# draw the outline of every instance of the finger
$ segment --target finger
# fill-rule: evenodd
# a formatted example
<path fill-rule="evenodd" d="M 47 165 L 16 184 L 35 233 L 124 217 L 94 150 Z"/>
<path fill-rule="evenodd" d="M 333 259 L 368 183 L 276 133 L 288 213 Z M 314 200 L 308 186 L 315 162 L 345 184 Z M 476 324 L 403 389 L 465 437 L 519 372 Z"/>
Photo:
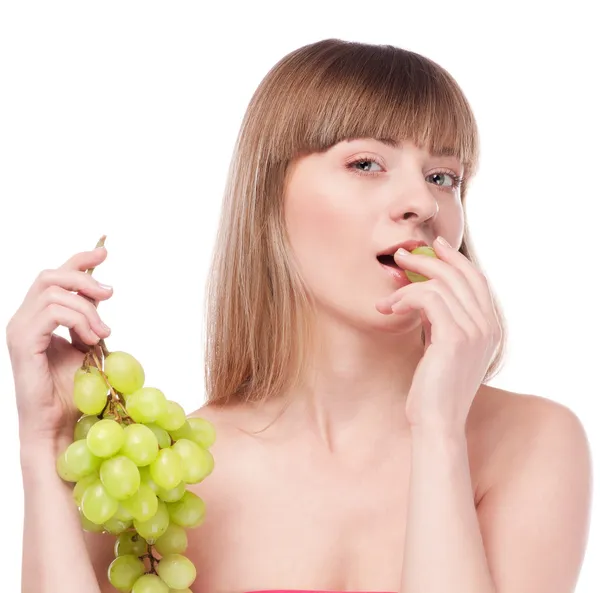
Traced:
<path fill-rule="evenodd" d="M 87 354 L 90 349 L 88 345 L 87 346 L 77 332 L 77 330 L 73 328 L 69 328 L 69 333 L 71 341 L 71 345 L 78 350 L 84 354 Z"/>
<path fill-rule="evenodd" d="M 443 254 L 438 254 L 438 258 L 434 258 L 430 256 L 407 253 L 399 251 L 394 255 L 394 259 L 400 268 L 405 269 L 419 273 L 430 279 L 436 279 L 444 282 L 451 287 L 458 297 L 464 301 L 466 307 L 471 307 L 480 306 L 475 294 L 474 288 L 470 285 L 468 280 L 461 269 L 457 267 L 453 257 L 448 257 L 448 251 L 455 251 L 450 248 Z"/>
<path fill-rule="evenodd" d="M 414 285 L 414 290 L 405 293 L 399 301 L 393 305 L 392 310 L 395 314 L 402 314 L 414 310 L 418 310 L 424 313 L 431 324 L 431 339 L 432 343 L 445 337 L 465 335 L 475 335 L 479 332 L 479 328 L 462 304 L 452 292 L 439 283 L 434 285 L 432 280 L 428 286 Z"/>
<path fill-rule="evenodd" d="M 67 260 L 60 268 L 61 269 L 84 271 L 95 267 L 102 263 L 107 257 L 107 249 L 103 246 L 90 251 L 79 252 Z"/>
<path fill-rule="evenodd" d="M 87 298 L 98 302 L 110 298 L 113 292 L 112 287 L 107 286 L 100 283 L 90 275 L 83 272 L 65 268 L 60 268 L 55 270 L 45 270 L 41 272 L 26 296 L 25 302 L 34 307 L 41 294 L 53 286 L 69 291 L 78 293 L 87 297 Z"/>
<path fill-rule="evenodd" d="M 31 321 L 31 329 L 27 332 L 34 344 L 39 344 L 46 343 L 50 335 L 60 326 L 62 326 L 74 331 L 79 337 L 82 343 L 92 346 L 98 343 L 100 338 L 92 329 L 85 315 L 77 311 L 59 304 L 53 303 L 37 314 Z M 38 349 L 41 353 L 42 348 Z"/>
<path fill-rule="evenodd" d="M 431 331 L 432 327 L 431 323 L 422 309 L 420 313 L 421 320 L 423 332 L 423 336 L 425 341 L 425 347 L 428 347 L 431 343 Z"/>
<path fill-rule="evenodd" d="M 486 315 L 492 313 L 493 307 L 488 281 L 482 271 L 477 268 L 464 254 L 450 246 L 444 239 L 438 238 L 433 244 L 437 257 L 448 263 L 462 274 L 469 286 L 472 293 L 480 308 Z"/>
<path fill-rule="evenodd" d="M 37 302 L 37 309 L 33 311 L 33 316 L 52 305 L 59 305 L 73 310 L 85 316 L 90 327 L 96 335 L 102 338 L 106 338 L 110 333 L 110 328 L 103 323 L 96 307 L 88 300 L 81 296 L 68 291 L 58 286 L 51 286 L 43 292 Z"/>

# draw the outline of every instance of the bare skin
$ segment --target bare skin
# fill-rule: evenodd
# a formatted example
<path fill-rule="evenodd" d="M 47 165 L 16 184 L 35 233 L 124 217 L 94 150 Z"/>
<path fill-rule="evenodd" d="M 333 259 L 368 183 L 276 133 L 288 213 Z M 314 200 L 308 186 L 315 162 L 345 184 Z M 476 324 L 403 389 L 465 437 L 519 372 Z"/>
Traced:
<path fill-rule="evenodd" d="M 258 426 L 261 415 L 244 408 L 237 410 L 205 409 L 199 413 L 215 422 L 223 437 L 214 450 L 217 462 L 215 474 L 197 489 L 206 501 L 209 511 L 205 525 L 196 531 L 198 544 L 194 559 L 203 568 L 199 573 L 198 590 L 236 592 L 277 588 L 344 591 L 400 591 L 404 546 L 406 499 L 410 467 L 410 437 L 400 435 L 384 440 L 376 447 L 369 447 L 367 441 L 341 451 L 332 451 L 305 430 L 291 437 L 278 429 L 252 437 L 239 430 L 240 426 Z M 537 423 L 557 405 L 542 398 L 519 395 L 483 386 L 473 405 L 467 430 L 474 502 L 478 506 L 491 486 L 507 480 L 507 470 L 518 455 L 522 455 Z M 488 515 L 479 518 L 483 531 L 495 517 Z"/>
<path fill-rule="evenodd" d="M 565 593 L 572 590 L 585 549 L 591 488 L 590 457 L 583 429 L 571 411 L 542 397 L 518 395 L 482 385 L 475 396 L 464 431 L 451 437 L 415 432 L 404 410 L 414 371 L 423 355 L 418 312 L 383 316 L 374 305 L 397 287 L 375 257 L 383 248 L 410 238 L 429 242 L 441 234 L 456 248 L 463 234 L 463 214 L 458 192 L 448 172 L 460 176 L 461 165 L 455 158 L 430 155 L 415 147 L 360 140 L 341 143 L 325 153 L 306 156 L 293 164 L 285 197 L 288 232 L 293 253 L 318 305 L 318 349 L 312 353 L 311 374 L 288 397 L 291 405 L 278 419 L 281 401 L 216 409 L 208 406 L 196 413 L 214 422 L 219 436 L 214 448 L 215 472 L 194 490 L 207 502 L 206 524 L 191 533 L 188 555 L 199 569 L 194 591 L 233 593 L 280 588 L 349 591 L 419 591 L 418 576 L 427 574 L 429 590 L 489 593 Z M 25 503 L 23 591 L 41 593 L 110 592 L 105 570 L 112 559 L 113 536 L 82 535 L 69 487 L 54 473 L 55 456 L 70 442 L 73 417 L 69 379 L 82 358 L 81 352 L 51 334 L 60 325 L 71 328 L 73 339 L 90 346 L 107 335 L 96 309 L 77 292 L 99 301 L 110 298 L 112 292 L 95 284 L 83 271 L 104 261 L 105 251 L 77 255 L 61 267 L 38 278 L 9 325 L 8 335 L 19 410 Z M 403 561 L 408 534 L 416 550 L 408 571 Z M 406 589 L 402 580 L 403 571 L 413 575 Z M 461 553 L 466 541 L 473 554 Z"/>
<path fill-rule="evenodd" d="M 216 464 L 214 474 L 193 489 L 206 501 L 208 511 L 205 524 L 189 533 L 190 546 L 187 553 L 199 570 L 194 590 L 224 593 L 242 593 L 274 589 L 398 592 L 401 578 L 407 505 L 406 496 L 410 466 L 410 439 L 399 438 L 373 449 L 358 443 L 356 449 L 333 452 L 306 431 L 287 437 L 275 426 L 259 435 L 247 434 L 265 426 L 266 412 L 247 407 L 217 408 L 208 406 L 195 413 L 215 423 L 219 437 L 213 448 Z M 482 386 L 472 406 L 467 429 L 474 504 L 477 508 L 490 487 L 508 481 L 510 465 L 529 448 L 532 436 L 546 415 L 563 412 L 559 405 L 544 398 Z M 88 540 L 97 573 L 106 593 L 112 590 L 104 578 L 106 565 L 112 560 L 112 537 L 89 535 Z M 478 513 L 482 531 L 495 520 L 494 513 Z M 573 545 L 578 548 L 577 539 L 582 533 L 574 533 Z"/>
<path fill-rule="evenodd" d="M 405 435 L 387 440 L 375 448 L 363 442 L 343 451 L 332 451 L 312 432 L 300 430 L 293 436 L 276 425 L 258 435 L 248 434 L 262 429 L 278 407 L 269 405 L 269 411 L 240 406 L 236 408 L 203 407 L 196 414 L 215 423 L 219 437 L 213 448 L 216 464 L 214 474 L 193 490 L 206 501 L 208 511 L 205 524 L 189 533 L 190 546 L 187 554 L 199 569 L 194 590 L 233 593 L 279 589 L 392 592 L 400 590 L 407 506 L 406 496 L 410 467 L 410 438 Z M 510 392 L 483 385 L 472 407 L 467 429 L 474 504 L 478 507 L 491 486 L 507 482 L 511 464 L 528 449 L 532 436 L 548 415 L 564 412 L 558 404 L 544 398 Z M 112 537 L 89 535 L 89 540 L 99 578 L 104 579 L 105 568 L 112 558 Z M 483 533 L 495 521 L 494 512 L 478 515 Z M 112 590 L 106 583 L 102 590 L 108 592 Z M 576 547 L 578 533 L 572 535 Z"/>

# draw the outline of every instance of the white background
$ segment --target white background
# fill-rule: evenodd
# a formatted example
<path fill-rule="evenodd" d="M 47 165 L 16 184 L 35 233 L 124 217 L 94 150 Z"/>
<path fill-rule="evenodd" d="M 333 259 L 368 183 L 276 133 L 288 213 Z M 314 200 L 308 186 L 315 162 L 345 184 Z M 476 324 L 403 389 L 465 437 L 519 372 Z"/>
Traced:
<path fill-rule="evenodd" d="M 586 425 L 598 475 L 600 452 L 598 409 L 598 256 L 599 178 L 597 64 L 600 48 L 594 20 L 585 7 L 593 2 L 544 3 L 427 2 L 423 8 L 400 2 L 209 3 L 191 2 L 35 2 L 5 1 L 0 11 L 0 321 L 4 327 L 40 269 L 58 266 L 73 253 L 93 247 L 101 234 L 108 234 L 109 259 L 94 275 L 115 287 L 114 299 L 100 307 L 105 320 L 114 330 L 108 348 L 129 350 L 145 364 L 148 379 L 191 412 L 202 404 L 203 290 L 230 153 L 248 100 L 266 71 L 290 50 L 326 37 L 397 45 L 423 53 L 449 70 L 466 92 L 479 122 L 483 146 L 481 170 L 471 189 L 467 209 L 479 255 L 505 309 L 510 329 L 508 361 L 493 385 L 556 400 L 572 408 Z M 19 591 L 22 506 L 17 423 L 10 366 L 5 348 L 0 350 L 0 388 L 4 413 L 2 478 L 3 540 L 3 592 Z M 599 519 L 595 512 L 578 593 L 600 591 L 600 543 Z"/>

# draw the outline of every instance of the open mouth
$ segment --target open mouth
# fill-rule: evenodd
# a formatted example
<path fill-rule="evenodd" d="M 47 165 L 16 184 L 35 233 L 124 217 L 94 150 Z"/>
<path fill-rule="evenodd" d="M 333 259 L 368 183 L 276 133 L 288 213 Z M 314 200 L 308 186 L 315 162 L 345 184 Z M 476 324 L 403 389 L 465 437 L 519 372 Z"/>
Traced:
<path fill-rule="evenodd" d="M 377 259 L 382 265 L 398 270 L 402 269 L 396 263 L 392 254 L 382 254 L 377 256 Z"/>
<path fill-rule="evenodd" d="M 400 243 L 396 244 L 381 252 L 376 257 L 380 264 L 389 269 L 399 271 L 405 271 L 395 262 L 394 255 L 400 247 L 405 249 L 410 252 L 418 247 L 427 245 L 426 241 L 415 239 L 410 239 Z"/>
<path fill-rule="evenodd" d="M 409 282 L 405 268 L 403 268 L 396 263 L 394 256 L 398 249 L 402 247 L 411 253 L 416 247 L 427 245 L 425 241 L 417 239 L 409 239 L 389 247 L 376 255 L 378 262 L 398 281 L 403 285 Z"/>

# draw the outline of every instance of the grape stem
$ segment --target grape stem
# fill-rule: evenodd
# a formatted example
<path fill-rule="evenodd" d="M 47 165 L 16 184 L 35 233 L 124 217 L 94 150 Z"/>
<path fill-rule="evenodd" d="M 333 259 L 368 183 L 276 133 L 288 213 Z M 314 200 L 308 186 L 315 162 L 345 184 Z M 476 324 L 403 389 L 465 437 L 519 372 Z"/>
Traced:
<path fill-rule="evenodd" d="M 106 358 L 110 353 L 106 346 L 104 339 L 100 339 L 98 345 L 102 352 L 103 357 Z M 96 249 L 105 245 L 106 235 L 103 235 L 98 241 L 95 247 Z M 92 275 L 96 267 L 93 267 L 86 270 L 86 274 Z M 94 301 L 85 295 L 81 295 L 89 300 L 96 306 L 99 304 Z M 93 350 L 93 347 L 90 347 L 90 350 Z"/>
<path fill-rule="evenodd" d="M 155 565 L 160 561 L 153 554 L 153 544 L 147 544 L 147 553 L 140 557 L 140 559 L 148 558 L 150 563 L 150 569 L 147 573 L 157 574 L 156 572 Z"/>
<path fill-rule="evenodd" d="M 110 395 L 108 399 L 108 409 L 109 413 L 113 413 L 121 423 L 134 423 L 134 420 L 127 414 L 126 409 L 120 397 L 110 383 L 105 373 L 103 372 L 102 363 L 96 353 L 92 351 L 91 354 L 95 364 L 109 389 Z M 118 411 L 120 407 L 121 411 Z"/>
<path fill-rule="evenodd" d="M 103 360 L 109 357 L 110 353 L 103 338 L 97 344 L 100 350 L 100 357 L 96 350 L 96 346 L 90 346 L 84 358 L 82 367 L 86 369 L 90 366 L 92 360 L 103 378 L 109 390 L 110 394 L 107 398 L 107 403 L 104 409 L 101 413 L 101 417 L 104 417 L 105 412 L 114 415 L 120 423 L 134 423 L 134 420 L 127 414 L 125 406 L 121 398 L 111 385 L 106 375 L 103 371 Z M 107 236 L 103 235 L 96 244 L 96 248 L 103 247 Z M 95 269 L 95 266 L 86 270 L 87 274 L 92 275 Z M 98 303 L 89 298 L 82 295 L 97 307 Z"/>

